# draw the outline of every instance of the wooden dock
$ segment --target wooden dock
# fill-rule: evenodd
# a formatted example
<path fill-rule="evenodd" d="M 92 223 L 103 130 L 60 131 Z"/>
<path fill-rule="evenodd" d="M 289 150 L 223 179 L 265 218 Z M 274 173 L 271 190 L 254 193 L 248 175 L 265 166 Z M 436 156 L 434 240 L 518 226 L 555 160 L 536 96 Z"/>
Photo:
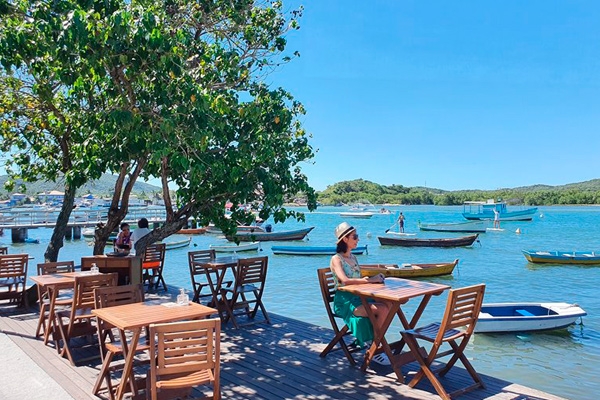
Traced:
<path fill-rule="evenodd" d="M 235 330 L 230 325 L 223 328 L 221 360 L 221 390 L 223 399 L 390 399 L 395 398 L 418 399 L 440 399 L 425 378 L 415 390 L 396 381 L 391 367 L 378 366 L 363 373 L 356 367 L 350 366 L 342 352 L 332 352 L 325 358 L 320 358 L 319 354 L 333 335 L 334 331 L 278 315 L 271 314 L 272 325 L 261 323 Z M 101 365 L 99 357 L 73 368 L 66 359 L 60 358 L 55 349 L 34 337 L 38 314 L 37 307 L 26 309 L 14 307 L 0 302 L 0 331 L 7 335 L 27 356 L 53 379 L 74 399 L 97 399 L 91 391 Z M 561 399 L 556 396 L 488 376 L 482 375 L 487 388 L 473 391 L 461 396 L 460 399 Z M 456 367 L 441 381 L 449 389 L 468 385 L 469 379 L 466 371 Z M 402 372 L 410 377 L 418 368 L 414 362 L 404 367 Z M 5 365 L 0 351 L 0 365 Z M 108 398 L 106 393 L 100 397 Z"/>

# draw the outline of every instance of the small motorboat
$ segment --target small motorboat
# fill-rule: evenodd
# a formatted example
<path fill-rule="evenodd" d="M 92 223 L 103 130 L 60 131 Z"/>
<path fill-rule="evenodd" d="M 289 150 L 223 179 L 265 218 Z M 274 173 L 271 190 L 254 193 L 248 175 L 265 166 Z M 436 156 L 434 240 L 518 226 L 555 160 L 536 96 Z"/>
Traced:
<path fill-rule="evenodd" d="M 525 257 L 529 262 L 534 263 L 571 264 L 600 264 L 600 251 L 546 251 L 522 250 Z"/>
<path fill-rule="evenodd" d="M 410 278 L 439 276 L 452 274 L 453 271 L 460 260 L 456 259 L 452 262 L 434 263 L 408 263 L 400 265 L 392 264 L 361 265 L 361 272 L 362 276 L 373 276 L 381 273 L 387 277 Z"/>
<path fill-rule="evenodd" d="M 538 331 L 564 328 L 572 324 L 580 317 L 588 314 L 576 304 L 558 303 L 493 303 L 483 304 L 475 327 L 474 332 L 478 333 L 501 332 L 517 332 Z"/>
<path fill-rule="evenodd" d="M 239 245 L 231 244 L 213 245 L 209 245 L 209 249 L 213 249 L 217 252 L 235 252 L 254 251 L 258 250 L 260 246 L 260 242 L 256 241 L 254 242 L 240 243 Z"/>
<path fill-rule="evenodd" d="M 185 247 L 189 246 L 189 245 L 191 241 L 191 237 L 188 237 L 188 238 L 181 240 L 169 242 L 164 242 L 165 246 L 165 249 L 168 250 Z"/>
<path fill-rule="evenodd" d="M 341 212 L 340 215 L 341 217 L 354 218 L 360 218 L 364 219 L 371 218 L 374 214 L 373 212 L 365 211 L 350 211 L 348 212 Z"/>
<path fill-rule="evenodd" d="M 336 246 L 272 246 L 271 248 L 274 254 L 297 255 L 311 256 L 316 255 L 332 255 L 336 254 Z M 351 251 L 352 254 L 359 255 L 363 254 L 367 250 L 367 246 L 359 246 Z"/>
<path fill-rule="evenodd" d="M 314 227 L 309 227 L 300 229 L 274 232 L 262 231 L 239 232 L 234 236 L 226 236 L 227 240 L 232 241 L 236 239 L 239 241 L 282 241 L 303 240 L 305 237 Z"/>

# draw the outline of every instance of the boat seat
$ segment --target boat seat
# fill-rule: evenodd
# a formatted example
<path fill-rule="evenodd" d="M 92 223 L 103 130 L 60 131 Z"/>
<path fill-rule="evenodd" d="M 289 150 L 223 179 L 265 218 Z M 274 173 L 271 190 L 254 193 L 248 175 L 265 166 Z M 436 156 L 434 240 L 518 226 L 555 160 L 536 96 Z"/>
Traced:
<path fill-rule="evenodd" d="M 523 309 L 516 309 L 515 312 L 516 314 L 527 317 L 530 316 L 535 316 L 535 315 L 528 311 Z"/>

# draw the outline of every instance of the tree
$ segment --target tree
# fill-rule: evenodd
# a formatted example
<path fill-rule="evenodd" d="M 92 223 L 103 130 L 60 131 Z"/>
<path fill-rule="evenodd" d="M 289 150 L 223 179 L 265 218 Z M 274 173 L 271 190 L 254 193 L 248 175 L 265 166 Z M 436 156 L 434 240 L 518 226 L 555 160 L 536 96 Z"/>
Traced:
<path fill-rule="evenodd" d="M 314 155 L 298 119 L 305 109 L 282 88 L 271 88 L 263 82 L 265 75 L 291 58 L 283 55 L 288 29 L 296 29 L 300 11 L 293 11 L 286 20 L 281 2 L 255 2 L 247 0 L 161 1 L 110 1 L 84 3 L 68 0 L 46 3 L 16 1 L 3 17 L 8 23 L 0 33 L 3 91 L 11 95 L 17 89 L 24 95 L 12 103 L 12 110 L 28 109 L 28 113 L 12 111 L 3 115 L 3 147 L 17 154 L 15 175 L 32 179 L 39 175 L 55 179 L 60 171 L 73 190 L 107 170 L 117 176 L 107 222 L 96 230 L 95 253 L 102 253 L 107 237 L 125 217 L 131 189 L 138 178 L 161 177 L 167 218 L 166 224 L 138 243 L 141 247 L 176 232 L 193 216 L 203 223 L 213 221 L 231 233 L 237 221 L 246 222 L 253 218 L 246 210 L 234 208 L 231 222 L 223 217 L 225 201 L 259 207 L 262 219 L 274 213 L 276 222 L 303 215 L 282 208 L 283 200 L 301 191 L 307 195 L 309 210 L 316 207 L 315 194 L 299 166 Z M 30 130 L 44 141 L 36 145 L 31 144 Z M 35 157 L 38 167 L 30 169 L 28 157 Z M 170 196 L 169 184 L 176 184 L 175 199 Z M 63 205 L 64 215 L 70 214 L 69 206 Z M 28 105 L 27 96 L 38 101 Z M 22 84 L 28 78 L 31 85 Z"/>

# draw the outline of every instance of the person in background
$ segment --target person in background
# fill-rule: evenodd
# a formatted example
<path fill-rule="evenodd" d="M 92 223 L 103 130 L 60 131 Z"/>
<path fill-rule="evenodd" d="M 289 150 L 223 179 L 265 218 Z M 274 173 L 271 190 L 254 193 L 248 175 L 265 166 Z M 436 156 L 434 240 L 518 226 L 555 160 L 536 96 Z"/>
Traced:
<path fill-rule="evenodd" d="M 134 230 L 131 234 L 130 240 L 131 242 L 131 249 L 135 249 L 135 243 L 144 236 L 151 232 L 148 227 L 149 227 L 149 223 L 147 219 L 145 218 L 141 218 L 138 222 L 138 228 Z"/>
<path fill-rule="evenodd" d="M 337 289 L 339 286 L 372 283 L 384 283 L 383 273 L 370 277 L 361 277 L 360 268 L 356 256 L 350 252 L 357 247 L 359 239 L 355 228 L 344 222 L 335 228 L 335 234 L 337 238 L 337 245 L 336 254 L 331 258 L 330 265 Z M 334 312 L 343 319 L 356 339 L 357 345 L 362 347 L 365 343 L 373 340 L 373 329 L 365 308 L 358 296 L 344 291 L 337 290 L 334 297 Z M 369 304 L 378 324 L 382 323 L 389 310 L 388 304 L 374 302 Z M 372 360 L 382 364 L 389 364 L 386 354 L 382 353 L 375 356 Z"/>
<path fill-rule="evenodd" d="M 128 253 L 131 249 L 131 233 L 129 224 L 123 222 L 120 226 L 121 231 L 119 233 L 116 239 L 115 244 L 116 251 L 123 253 L 123 252 Z"/>
<path fill-rule="evenodd" d="M 500 225 L 499 214 L 498 210 L 495 209 L 493 210 L 494 214 L 494 228 L 499 229 L 500 229 Z"/>

